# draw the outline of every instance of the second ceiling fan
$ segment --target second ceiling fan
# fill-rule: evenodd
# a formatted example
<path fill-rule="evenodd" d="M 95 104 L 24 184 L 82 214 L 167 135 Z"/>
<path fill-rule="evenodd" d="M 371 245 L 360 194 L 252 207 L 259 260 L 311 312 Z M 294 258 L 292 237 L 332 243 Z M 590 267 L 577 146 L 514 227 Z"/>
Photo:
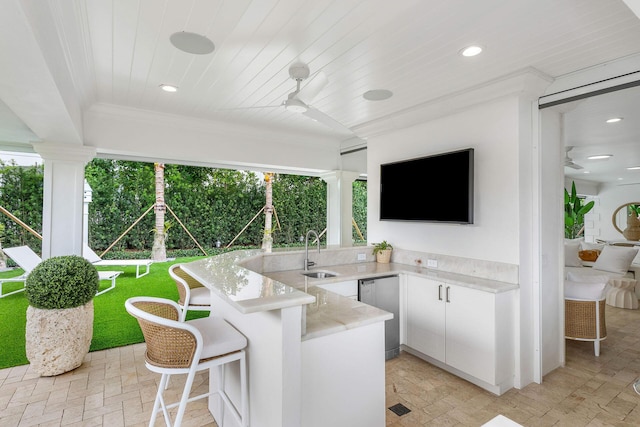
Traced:
<path fill-rule="evenodd" d="M 564 166 L 567 167 L 575 169 L 583 169 L 583 166 L 580 165 L 574 162 L 573 163 L 573 159 L 569 157 L 569 152 L 575 147 L 573 146 L 565 146 L 565 151 Z"/>

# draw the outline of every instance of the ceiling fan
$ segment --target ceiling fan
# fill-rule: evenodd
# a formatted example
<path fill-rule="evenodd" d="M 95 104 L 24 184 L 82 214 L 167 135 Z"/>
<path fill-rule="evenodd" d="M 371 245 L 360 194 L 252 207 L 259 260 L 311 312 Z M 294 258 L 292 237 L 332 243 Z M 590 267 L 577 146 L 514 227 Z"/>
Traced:
<path fill-rule="evenodd" d="M 296 113 L 302 114 L 339 132 L 350 136 L 354 136 L 353 131 L 324 113 L 316 109 L 310 105 L 312 101 L 322 90 L 329 82 L 324 72 L 321 71 L 317 73 L 302 87 L 302 83 L 310 77 L 310 70 L 307 64 L 301 63 L 294 63 L 289 68 L 289 74 L 290 78 L 296 81 L 296 89 L 292 92 L 288 94 L 287 98 L 279 105 L 274 107 L 283 107 L 289 111 Z M 261 109 L 266 107 L 257 107 Z"/>
<path fill-rule="evenodd" d="M 573 162 L 573 159 L 569 157 L 569 151 L 570 151 L 575 147 L 573 146 L 567 146 L 566 145 L 565 150 L 564 167 L 569 167 L 575 169 L 583 169 L 583 167 L 582 166 L 578 164 Z"/>

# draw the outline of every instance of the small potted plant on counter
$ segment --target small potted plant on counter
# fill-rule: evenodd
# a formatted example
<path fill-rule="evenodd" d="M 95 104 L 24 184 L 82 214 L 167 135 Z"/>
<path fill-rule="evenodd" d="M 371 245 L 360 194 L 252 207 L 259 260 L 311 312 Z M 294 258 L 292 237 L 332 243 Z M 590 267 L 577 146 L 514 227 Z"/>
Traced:
<path fill-rule="evenodd" d="M 42 376 L 52 376 L 61 374 L 79 367 L 89 350 L 92 337 L 94 312 L 93 299 L 99 287 L 99 275 L 95 267 L 83 257 L 72 255 L 67 255 L 49 258 L 39 263 L 27 277 L 25 285 L 25 295 L 28 301 L 26 331 L 26 355 L 33 369 Z"/>
<path fill-rule="evenodd" d="M 380 263 L 389 263 L 392 250 L 394 247 L 385 240 L 381 242 L 374 245 L 373 250 L 373 255 L 376 256 L 376 261 Z"/>

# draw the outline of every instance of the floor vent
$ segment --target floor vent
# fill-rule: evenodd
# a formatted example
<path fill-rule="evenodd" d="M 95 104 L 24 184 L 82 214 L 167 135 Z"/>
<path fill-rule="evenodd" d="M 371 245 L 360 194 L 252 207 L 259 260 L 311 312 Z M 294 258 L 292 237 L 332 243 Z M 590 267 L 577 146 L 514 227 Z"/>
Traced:
<path fill-rule="evenodd" d="M 396 414 L 396 415 L 401 416 L 411 412 L 411 410 L 402 404 L 398 403 L 398 404 L 392 406 L 388 408 L 390 410 Z"/>

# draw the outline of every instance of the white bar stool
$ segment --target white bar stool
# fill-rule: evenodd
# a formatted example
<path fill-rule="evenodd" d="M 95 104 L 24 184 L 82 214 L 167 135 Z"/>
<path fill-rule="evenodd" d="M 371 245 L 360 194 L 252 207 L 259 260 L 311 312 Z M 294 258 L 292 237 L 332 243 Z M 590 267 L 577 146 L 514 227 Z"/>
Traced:
<path fill-rule="evenodd" d="M 183 264 L 173 264 L 169 269 L 170 276 L 176 283 L 179 296 L 178 303 L 182 310 L 182 315 L 180 320 L 184 321 L 186 317 L 187 311 L 191 310 L 200 311 L 211 311 L 211 291 L 194 278 L 187 273 L 181 268 Z"/>
<path fill-rule="evenodd" d="M 223 319 L 218 317 L 210 317 L 183 322 L 179 321 L 182 311 L 178 303 L 167 299 L 151 297 L 132 297 L 125 302 L 126 311 L 137 319 L 143 333 L 147 347 L 145 364 L 149 370 L 162 374 L 149 425 L 154 425 L 158 412 L 162 411 L 167 427 L 172 425 L 168 410 L 177 406 L 178 410 L 173 426 L 180 427 L 184 415 L 187 403 L 199 399 L 216 394 L 220 397 L 224 407 L 228 408 L 241 426 L 248 426 L 248 401 L 247 378 L 245 349 L 247 345 L 246 337 Z M 222 381 L 213 391 L 193 397 L 189 397 L 196 372 L 214 367 L 225 369 L 222 365 L 239 360 L 240 366 L 240 408 L 236 407 L 225 391 L 224 375 L 221 375 Z M 163 395 L 169 375 L 188 374 L 180 402 L 166 404 Z"/>

